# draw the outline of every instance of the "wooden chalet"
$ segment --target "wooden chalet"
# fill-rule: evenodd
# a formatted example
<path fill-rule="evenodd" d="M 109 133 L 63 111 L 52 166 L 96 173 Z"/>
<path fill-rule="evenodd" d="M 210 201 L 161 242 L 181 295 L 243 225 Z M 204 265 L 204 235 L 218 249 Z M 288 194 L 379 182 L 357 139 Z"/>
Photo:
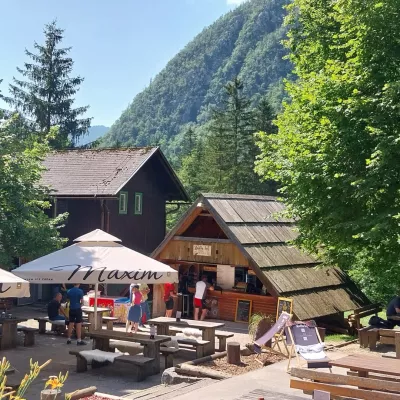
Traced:
<path fill-rule="evenodd" d="M 248 313 L 261 313 L 270 314 L 275 317 L 278 297 L 293 298 L 293 311 L 297 319 L 305 320 L 340 314 L 345 311 L 355 309 L 370 302 L 343 271 L 338 268 L 317 267 L 320 262 L 289 244 L 296 236 L 294 219 L 280 217 L 279 213 L 284 210 L 284 205 L 274 197 L 265 196 L 218 194 L 203 194 L 193 205 L 153 253 L 153 257 L 179 270 L 181 278 L 180 291 L 187 289 L 190 304 L 196 281 L 205 273 L 211 286 L 208 292 L 212 317 L 230 321 L 241 320 L 238 311 L 238 305 L 247 303 Z M 162 295 L 163 291 L 162 287 L 156 287 L 153 299 L 153 316 L 163 315 L 165 311 Z"/>
<path fill-rule="evenodd" d="M 68 211 L 69 216 L 61 235 L 71 240 L 95 229 L 99 228 L 121 239 L 123 245 L 148 255 L 158 246 L 165 236 L 166 230 L 166 203 L 173 201 L 188 201 L 188 197 L 182 185 L 171 167 L 158 147 L 150 148 L 102 149 L 83 149 L 56 151 L 48 155 L 44 162 L 45 170 L 40 184 L 49 187 L 53 206 L 51 211 L 54 216 Z"/>

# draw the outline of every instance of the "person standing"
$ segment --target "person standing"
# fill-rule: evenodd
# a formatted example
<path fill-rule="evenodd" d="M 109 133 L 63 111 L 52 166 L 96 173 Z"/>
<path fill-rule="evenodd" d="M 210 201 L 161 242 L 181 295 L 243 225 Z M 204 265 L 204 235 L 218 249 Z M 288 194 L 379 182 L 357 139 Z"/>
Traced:
<path fill-rule="evenodd" d="M 199 313 L 200 309 L 202 309 L 200 320 L 204 320 L 207 313 L 207 309 L 205 306 L 204 301 L 206 296 L 207 288 L 207 278 L 204 274 L 201 279 L 201 280 L 196 283 L 196 289 L 194 299 L 194 319 L 197 320 L 199 319 Z"/>
<path fill-rule="evenodd" d="M 142 315 L 142 316 L 139 323 L 140 326 L 144 327 L 144 325 L 150 317 L 150 312 L 148 302 L 148 294 L 150 293 L 150 289 L 148 285 L 146 284 L 140 284 L 140 291 L 142 295 L 141 305 Z"/>
<path fill-rule="evenodd" d="M 73 328 L 75 327 L 76 334 L 77 338 L 77 345 L 86 345 L 86 342 L 82 341 L 81 339 L 82 323 L 83 319 L 82 310 L 82 306 L 83 298 L 84 294 L 79 284 L 75 284 L 73 288 L 69 289 L 67 293 L 67 297 L 70 303 L 69 311 L 69 315 L 68 336 L 67 344 L 71 344 L 71 337 Z"/>
<path fill-rule="evenodd" d="M 394 327 L 396 325 L 400 326 L 400 321 L 396 320 L 390 320 L 391 315 L 392 316 L 400 316 L 400 296 L 395 296 L 390 302 L 387 307 L 387 309 L 386 314 L 389 321 L 388 321 L 390 325 Z"/>
<path fill-rule="evenodd" d="M 129 310 L 128 316 L 128 320 L 131 324 L 131 332 L 137 333 L 138 329 L 138 325 L 141 318 L 141 305 L 142 295 L 139 289 L 139 285 L 135 284 L 132 289 L 132 295 L 131 306 Z"/>
<path fill-rule="evenodd" d="M 165 316 L 170 318 L 172 315 L 173 310 L 174 306 L 174 302 L 173 298 L 175 297 L 175 287 L 173 283 L 165 283 L 164 286 L 164 297 L 163 297 L 166 307 L 166 312 Z"/>

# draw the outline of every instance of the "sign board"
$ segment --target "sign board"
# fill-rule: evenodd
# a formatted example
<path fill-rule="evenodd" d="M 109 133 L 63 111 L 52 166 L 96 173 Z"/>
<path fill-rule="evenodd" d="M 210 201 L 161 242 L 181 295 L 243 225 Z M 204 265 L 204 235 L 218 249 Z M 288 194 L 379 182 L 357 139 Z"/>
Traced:
<path fill-rule="evenodd" d="M 217 272 L 217 267 L 215 266 L 204 266 L 203 269 L 203 271 L 212 272 Z"/>
<path fill-rule="evenodd" d="M 293 301 L 291 298 L 288 298 L 278 297 L 277 310 L 276 317 L 276 321 L 278 320 L 282 312 L 285 312 L 292 315 Z"/>
<path fill-rule="evenodd" d="M 252 306 L 252 300 L 238 299 L 237 300 L 235 315 L 235 322 L 239 322 L 248 323 L 250 319 Z"/>
<path fill-rule="evenodd" d="M 193 245 L 193 255 L 196 256 L 211 256 L 211 245 Z"/>
<path fill-rule="evenodd" d="M 217 285 L 226 290 L 231 290 L 235 285 L 235 268 L 232 267 L 228 265 L 217 265 Z"/>

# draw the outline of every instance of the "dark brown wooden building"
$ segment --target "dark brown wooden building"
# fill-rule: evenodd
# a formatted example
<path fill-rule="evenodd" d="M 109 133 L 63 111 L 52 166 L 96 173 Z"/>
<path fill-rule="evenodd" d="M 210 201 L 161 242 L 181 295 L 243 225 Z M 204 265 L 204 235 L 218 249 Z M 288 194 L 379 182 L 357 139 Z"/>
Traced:
<path fill-rule="evenodd" d="M 71 241 L 83 234 L 99 228 L 121 239 L 124 245 L 144 254 L 149 254 L 158 246 L 165 236 L 166 222 L 166 202 L 189 200 L 186 192 L 159 148 L 127 148 L 125 149 L 83 149 L 56 151 L 47 156 L 44 162 L 46 169 L 40 182 L 50 188 L 53 202 L 52 215 L 69 212 L 67 223 L 61 234 Z"/>
<path fill-rule="evenodd" d="M 295 220 L 280 217 L 279 213 L 284 210 L 284 205 L 274 197 L 246 195 L 204 194 L 193 205 L 153 253 L 153 257 L 174 267 L 185 277 L 189 292 L 193 293 L 195 283 L 203 273 L 207 275 L 209 283 L 213 285 L 214 290 L 208 292 L 208 296 L 218 305 L 214 317 L 227 320 L 235 320 L 238 301 L 247 300 L 251 306 L 251 313 L 259 312 L 275 316 L 278 297 L 293 298 L 293 311 L 297 319 L 305 320 L 340 314 L 345 311 L 355 309 L 370 302 L 343 271 L 336 267 L 318 267 L 319 261 L 287 243 L 296 237 Z M 165 313 L 162 298 L 162 287 L 154 290 L 153 310 L 154 316 Z"/>

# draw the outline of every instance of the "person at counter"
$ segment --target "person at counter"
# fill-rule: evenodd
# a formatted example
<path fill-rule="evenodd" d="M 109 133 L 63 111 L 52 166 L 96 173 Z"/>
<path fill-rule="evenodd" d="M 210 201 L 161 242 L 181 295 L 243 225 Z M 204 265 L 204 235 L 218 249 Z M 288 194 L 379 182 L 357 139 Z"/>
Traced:
<path fill-rule="evenodd" d="M 201 280 L 196 283 L 196 289 L 194 299 L 194 319 L 197 320 L 199 319 L 199 313 L 200 309 L 202 309 L 201 313 L 200 320 L 204 320 L 207 313 L 207 309 L 204 302 L 206 296 L 207 290 L 207 276 L 203 275 L 201 279 Z"/>
<path fill-rule="evenodd" d="M 165 316 L 170 318 L 172 315 L 173 310 L 174 306 L 174 302 L 173 298 L 176 297 L 175 292 L 175 287 L 173 283 L 165 283 L 164 286 L 164 297 L 163 297 L 165 304 L 166 308 L 166 312 Z"/>

